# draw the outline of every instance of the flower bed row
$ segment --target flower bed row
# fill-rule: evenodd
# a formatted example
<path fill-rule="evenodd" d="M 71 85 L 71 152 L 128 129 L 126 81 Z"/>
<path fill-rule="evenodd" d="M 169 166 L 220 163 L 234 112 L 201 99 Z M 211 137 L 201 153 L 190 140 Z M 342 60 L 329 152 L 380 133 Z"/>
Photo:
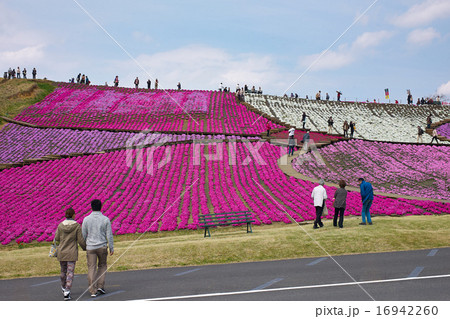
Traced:
<path fill-rule="evenodd" d="M 425 127 L 427 115 L 431 114 L 434 122 L 447 118 L 450 111 L 450 105 L 428 105 L 412 106 L 389 104 L 355 103 L 328 101 L 320 101 L 301 99 L 294 99 L 263 95 L 250 94 L 246 96 L 246 101 L 254 107 L 267 114 L 274 114 L 280 120 L 298 128 L 302 127 L 301 117 L 304 111 L 307 115 L 306 127 L 316 131 L 326 131 L 328 127 L 328 120 L 331 115 L 334 121 L 333 133 L 343 134 L 343 124 L 345 120 L 356 122 L 356 131 L 353 137 L 372 140 L 402 142 L 416 142 L 417 132 L 417 126 Z"/>
<path fill-rule="evenodd" d="M 331 141 L 332 140 L 337 140 L 342 139 L 342 136 L 337 136 L 331 135 L 315 132 L 310 132 L 310 140 L 315 142 L 313 143 L 326 143 Z M 278 139 L 288 139 L 289 135 L 289 131 L 282 131 L 271 135 L 274 137 Z M 295 130 L 294 135 L 294 137 L 297 141 L 299 143 L 302 141 L 303 137 L 306 133 L 305 131 L 297 130 Z"/>
<path fill-rule="evenodd" d="M 436 130 L 439 136 L 440 135 L 446 137 L 448 139 L 450 139 L 450 123 L 445 123 L 437 128 Z"/>
<path fill-rule="evenodd" d="M 275 162 L 287 150 L 267 143 L 251 143 L 179 144 L 168 146 L 152 147 L 140 150 L 122 151 L 49 161 L 0 171 L 2 183 L 0 190 L 0 242 L 5 245 L 16 239 L 24 242 L 52 240 L 57 225 L 62 219 L 65 208 L 73 207 L 77 213 L 75 218 L 80 223 L 89 212 L 89 202 L 96 197 L 105 202 L 102 211 L 111 220 L 114 234 L 166 231 L 198 228 L 198 214 L 203 213 L 216 213 L 251 209 L 257 224 L 264 223 L 313 220 L 314 212 L 310 196 L 314 183 L 286 177 Z M 400 215 L 417 214 L 437 214 L 450 212 L 450 204 L 389 198 L 376 196 L 372 210 L 374 214 Z M 361 208 L 360 194 L 349 192 L 346 215 L 358 215 Z M 326 187 L 331 198 L 335 190 L 331 187 Z M 204 157 L 207 152 L 209 160 Z M 328 201 L 328 209 L 332 208 Z"/>
<path fill-rule="evenodd" d="M 147 145 L 157 143 L 178 142 L 190 140 L 219 139 L 240 139 L 243 137 L 237 136 L 214 135 L 184 134 L 146 133 L 116 132 L 100 131 L 95 130 L 91 131 L 85 131 L 66 129 L 43 129 L 33 128 L 12 124 L 7 124 L 5 128 L 0 132 L 0 163 L 16 163 L 21 162 L 25 159 L 40 158 L 47 155 L 67 155 L 71 153 L 93 153 L 104 150 L 121 148 L 140 145 Z"/>
<path fill-rule="evenodd" d="M 294 160 L 293 167 L 300 173 L 313 178 L 323 178 L 328 181 L 337 183 L 341 178 L 350 185 L 357 186 L 356 181 L 361 176 L 372 183 L 376 191 L 427 198 L 448 199 L 450 195 L 449 181 L 450 177 L 450 160 L 448 146 L 439 147 L 434 145 L 395 144 L 354 140 L 339 142 L 322 148 L 318 151 L 326 163 L 325 167 L 318 161 L 314 153 L 307 153 Z"/>
<path fill-rule="evenodd" d="M 144 130 L 161 131 L 186 131 L 216 133 L 249 134 L 259 134 L 266 130 L 265 121 L 257 120 L 260 116 L 248 110 L 244 105 L 236 102 L 235 94 L 223 92 L 203 91 L 174 91 L 123 89 L 124 90 L 64 84 L 42 101 L 27 108 L 14 119 L 46 127 L 82 128 Z M 282 127 L 273 123 L 272 128 Z"/>

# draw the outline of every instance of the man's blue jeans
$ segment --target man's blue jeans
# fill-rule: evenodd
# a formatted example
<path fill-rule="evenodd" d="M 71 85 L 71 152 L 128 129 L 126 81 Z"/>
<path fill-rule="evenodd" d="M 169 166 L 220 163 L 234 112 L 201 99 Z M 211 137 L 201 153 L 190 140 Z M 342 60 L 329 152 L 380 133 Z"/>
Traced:
<path fill-rule="evenodd" d="M 366 216 L 367 218 L 367 222 L 370 223 L 371 223 L 371 220 L 370 211 L 369 211 L 373 201 L 373 199 L 367 199 L 363 204 L 361 215 L 362 217 L 362 222 L 365 223 L 366 223 Z"/>

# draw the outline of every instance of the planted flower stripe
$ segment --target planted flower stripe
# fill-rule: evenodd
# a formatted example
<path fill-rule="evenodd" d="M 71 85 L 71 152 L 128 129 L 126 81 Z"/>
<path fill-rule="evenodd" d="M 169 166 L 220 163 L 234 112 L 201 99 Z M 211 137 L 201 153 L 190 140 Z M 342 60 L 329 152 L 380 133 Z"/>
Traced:
<path fill-rule="evenodd" d="M 360 176 L 371 182 L 375 191 L 427 198 L 444 199 L 450 199 L 450 190 L 449 186 L 450 174 L 449 150 L 447 146 L 403 144 L 395 144 L 357 140 L 341 141 L 322 148 L 318 150 L 327 165 L 320 165 L 313 153 L 307 153 L 302 155 L 294 161 L 293 168 L 302 174 L 314 178 L 323 178 L 328 181 L 336 183 L 341 179 L 345 180 L 349 185 L 357 186 L 356 181 Z"/>
<path fill-rule="evenodd" d="M 272 96 L 268 95 L 248 94 L 245 101 L 266 114 L 274 114 L 280 120 L 298 128 L 302 127 L 302 115 L 304 111 L 307 115 L 306 127 L 316 131 L 326 131 L 328 127 L 328 118 L 332 115 L 334 122 L 332 133 L 343 134 L 344 120 L 356 122 L 356 129 L 354 137 L 371 140 L 401 142 L 416 142 L 417 132 L 417 126 L 425 127 L 427 115 L 431 114 L 434 122 L 446 119 L 450 113 L 450 105 L 420 105 L 416 106 L 397 104 L 383 104 L 376 103 L 321 101 Z"/>
<path fill-rule="evenodd" d="M 104 203 L 102 210 L 111 220 L 114 234 L 166 231 L 198 228 L 198 214 L 203 213 L 217 213 L 250 209 L 257 223 L 289 222 L 293 219 L 299 222 L 313 219 L 314 212 L 310 196 L 314 183 L 286 177 L 277 166 L 277 159 L 285 153 L 285 149 L 264 142 L 241 143 L 226 143 L 198 144 L 180 144 L 122 151 L 56 160 L 3 170 L 0 174 L 2 185 L 0 192 L 0 242 L 5 245 L 14 240 L 26 242 L 52 240 L 57 225 L 63 218 L 62 212 L 69 207 L 73 207 L 77 213 L 76 218 L 79 223 L 90 213 L 89 202 L 96 197 Z M 373 214 L 401 215 L 450 213 L 450 204 L 416 200 L 394 199 L 376 196 L 372 210 Z M 358 215 L 361 208 L 360 195 L 349 191 L 346 214 Z M 335 188 L 326 187 L 329 197 L 333 196 Z M 331 201 L 326 205 L 332 211 Z"/>
<path fill-rule="evenodd" d="M 439 136 L 440 135 L 446 137 L 448 139 L 450 139 L 450 123 L 446 123 L 438 127 L 436 130 Z"/>
<path fill-rule="evenodd" d="M 8 124 L 0 133 L 0 164 L 8 164 L 21 162 L 26 159 L 32 159 L 41 158 L 47 155 L 68 155 L 71 153 L 94 153 L 100 151 L 127 147 L 127 140 L 134 146 L 139 145 L 147 145 L 157 143 L 168 143 L 192 140 L 217 139 L 241 139 L 240 136 L 187 134 L 143 133 L 96 131 L 83 131 L 67 129 L 43 129 L 33 128 L 12 124 Z"/>
<path fill-rule="evenodd" d="M 29 107 L 16 117 L 16 120 L 47 127 L 141 130 L 162 131 L 180 131 L 247 134 L 259 134 L 265 130 L 265 120 L 256 121 L 259 116 L 237 102 L 234 94 L 222 92 L 185 90 L 181 91 L 143 90 L 122 88 L 90 87 L 66 84 L 62 84 L 53 93 L 47 96 L 44 100 Z M 282 127 L 272 123 L 272 128 Z"/>

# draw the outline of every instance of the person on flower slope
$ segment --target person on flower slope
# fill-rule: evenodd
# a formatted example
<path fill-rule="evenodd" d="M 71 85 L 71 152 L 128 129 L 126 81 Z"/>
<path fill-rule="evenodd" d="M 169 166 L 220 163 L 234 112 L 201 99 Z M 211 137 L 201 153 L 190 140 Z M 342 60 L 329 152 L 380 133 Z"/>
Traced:
<path fill-rule="evenodd" d="M 369 225 L 373 225 L 372 224 L 370 213 L 370 208 L 373 202 L 374 197 L 373 192 L 373 188 L 371 184 L 371 183 L 365 181 L 363 177 L 358 179 L 358 184 L 360 187 L 360 191 L 363 207 L 362 205 L 362 210 L 361 214 L 362 218 L 362 223 L 361 221 L 360 225 L 366 225 L 366 217 L 369 224 Z"/>

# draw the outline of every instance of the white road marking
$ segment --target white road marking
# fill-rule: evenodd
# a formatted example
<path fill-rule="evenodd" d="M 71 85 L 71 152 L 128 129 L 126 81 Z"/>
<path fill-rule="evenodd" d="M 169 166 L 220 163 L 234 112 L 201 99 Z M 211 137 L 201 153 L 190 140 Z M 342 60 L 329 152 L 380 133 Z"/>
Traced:
<path fill-rule="evenodd" d="M 324 288 L 346 286 L 351 286 L 369 284 L 397 282 L 416 280 L 436 279 L 441 278 L 450 278 L 450 273 L 445 275 L 441 275 L 418 277 L 395 278 L 393 279 L 378 280 L 355 282 L 347 282 L 341 283 L 327 284 L 304 286 L 287 287 L 281 288 L 263 289 L 257 290 L 237 291 L 233 292 L 213 293 L 192 295 L 176 296 L 163 297 L 144 299 L 139 300 L 146 301 L 152 301 L 173 300 L 182 299 L 201 298 L 221 296 L 234 295 L 249 294 L 266 292 L 273 292 L 295 290 L 309 289 Z"/>

